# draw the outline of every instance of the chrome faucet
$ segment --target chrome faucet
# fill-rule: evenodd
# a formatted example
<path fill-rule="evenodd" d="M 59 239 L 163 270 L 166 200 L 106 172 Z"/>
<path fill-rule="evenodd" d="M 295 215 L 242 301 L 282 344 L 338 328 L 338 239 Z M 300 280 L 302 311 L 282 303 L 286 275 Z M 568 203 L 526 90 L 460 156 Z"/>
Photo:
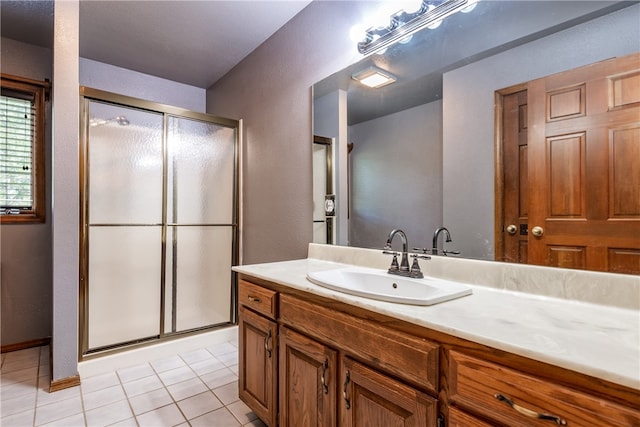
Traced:
<path fill-rule="evenodd" d="M 451 236 L 449 230 L 445 227 L 440 227 L 435 230 L 433 237 L 432 246 L 432 254 L 437 255 L 438 253 L 438 238 L 441 232 L 445 232 L 445 242 L 452 242 Z M 456 251 L 446 251 L 443 244 L 442 254 L 446 256 L 448 252 L 454 254 L 460 254 Z"/>
<path fill-rule="evenodd" d="M 390 267 L 387 273 L 414 278 L 423 278 L 424 276 L 418 263 L 418 258 L 425 259 L 430 259 L 430 256 L 424 255 L 412 254 L 411 257 L 414 258 L 411 268 L 409 267 L 408 256 L 408 243 L 406 235 L 401 229 L 395 229 L 390 232 L 382 253 L 386 254 L 393 255 L 393 259 Z M 400 265 L 398 265 L 397 257 L 398 253 L 392 250 L 392 241 L 396 234 L 400 235 L 402 242 L 402 256 Z"/>
<path fill-rule="evenodd" d="M 385 253 L 388 253 L 394 255 L 394 260 L 390 269 L 389 268 L 389 273 L 393 274 L 408 275 L 410 270 L 408 260 L 408 243 L 406 234 L 402 230 L 398 229 L 393 229 L 390 233 L 387 240 L 386 244 L 384 248 Z M 397 233 L 400 237 L 402 242 L 402 256 L 399 268 L 397 262 L 397 253 L 393 252 L 389 252 L 392 248 L 392 242 Z"/>

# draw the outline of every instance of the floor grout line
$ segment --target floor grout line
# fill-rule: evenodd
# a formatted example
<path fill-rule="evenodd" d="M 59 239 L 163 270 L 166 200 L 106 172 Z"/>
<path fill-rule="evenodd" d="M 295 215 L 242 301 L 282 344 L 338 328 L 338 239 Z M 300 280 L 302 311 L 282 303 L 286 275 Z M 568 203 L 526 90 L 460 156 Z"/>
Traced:
<path fill-rule="evenodd" d="M 229 397 L 228 391 L 223 388 L 233 383 L 237 384 L 238 376 L 235 367 L 237 367 L 237 355 L 238 347 L 229 341 L 221 345 L 229 345 L 230 351 L 215 352 L 209 347 L 190 351 L 186 353 L 164 358 L 162 359 L 170 359 L 176 356 L 182 365 L 159 372 L 157 368 L 153 366 L 152 361 L 133 366 L 131 368 L 138 366 L 142 369 L 146 369 L 145 365 L 150 369 L 151 375 L 136 378 L 127 382 L 140 380 L 148 377 L 153 376 L 158 380 L 161 387 L 153 390 L 146 391 L 135 396 L 129 396 L 125 387 L 125 382 L 120 372 L 124 368 L 112 371 L 118 384 L 108 385 L 102 385 L 95 383 L 100 387 L 85 394 L 98 392 L 117 385 L 119 386 L 131 414 L 131 417 L 114 423 L 119 424 L 126 422 L 132 422 L 131 424 L 139 427 L 142 425 L 137 417 L 159 410 L 168 406 L 174 405 L 183 419 L 179 424 L 192 425 L 193 420 L 209 415 L 214 412 L 219 411 L 222 416 L 229 420 L 233 419 L 240 426 L 264 426 L 251 412 L 244 414 L 240 411 L 237 416 L 229 407 L 236 405 L 241 400 L 231 395 L 232 398 L 225 397 L 223 402 L 222 397 L 217 394 L 215 389 Z M 31 417 L 32 425 L 36 427 L 36 422 L 38 415 L 38 411 L 44 408 L 51 411 L 50 405 L 54 405 L 67 400 L 77 398 L 74 396 L 66 397 L 59 400 L 53 399 L 39 407 L 40 399 L 44 395 L 40 394 L 41 385 L 40 378 L 44 372 L 42 363 L 47 351 L 50 351 L 48 347 L 39 347 L 37 356 L 30 357 L 25 357 L 23 362 L 20 359 L 21 354 L 6 357 L 12 353 L 2 354 L 0 365 L 0 376 L 2 376 L 7 363 L 11 363 L 11 372 L 23 369 L 30 369 L 29 365 L 33 363 L 33 359 L 37 359 L 37 367 L 35 370 L 35 382 L 33 382 L 35 390 L 35 396 L 32 408 L 0 418 L 0 424 L 9 426 L 13 425 L 11 420 L 17 420 L 22 419 L 24 422 L 24 417 L 29 411 L 33 411 L 33 416 Z M 179 403 L 206 393 L 210 393 L 212 397 L 218 401 L 221 406 L 201 414 L 195 415 L 192 419 L 188 419 L 187 414 Z M 169 397 L 168 403 L 159 407 L 148 410 L 136 415 L 131 399 L 162 389 Z M 88 412 L 122 401 L 122 399 L 87 410 L 82 382 L 78 389 L 80 400 L 81 413 L 75 414 L 70 413 L 55 415 L 55 419 L 46 421 L 43 425 L 50 424 L 54 424 L 59 425 L 60 420 L 80 415 L 85 426 L 90 426 L 89 421 Z M 221 370 L 228 370 L 233 376 L 234 380 L 228 383 L 216 385 L 211 388 L 207 382 L 202 377 Z M 195 387 L 189 391 L 189 385 L 185 385 L 187 391 L 184 397 L 178 400 L 170 391 L 170 387 L 184 382 L 196 380 L 203 385 L 204 391 L 196 391 L 200 386 L 194 381 Z M 165 380 L 160 375 L 173 370 L 184 368 L 186 366 L 188 368 L 192 377 L 168 384 L 170 376 L 165 375 Z M 202 362 L 212 359 L 219 368 L 212 371 L 204 372 L 200 374 L 194 369 L 192 365 Z M 22 383 L 29 383 L 34 379 L 28 379 L 25 381 L 19 381 L 9 384 L 4 384 L 3 388 L 11 384 L 11 386 Z M 192 354 L 201 351 L 206 351 L 201 359 L 198 355 Z M 244 421 L 238 417 L 243 415 Z M 18 360 L 15 364 L 12 360 Z M 216 379 L 214 379 L 212 383 L 215 384 Z M 179 375 L 173 379 L 180 378 Z M 112 420 L 107 422 L 113 424 Z M 191 359 L 191 363 L 186 360 Z M 19 418 L 22 413 L 23 417 Z M 26 351 L 34 351 L 30 349 Z M 26 355 L 29 353 L 21 353 Z M 23 392 L 19 392 L 21 396 Z M 149 406 L 154 406 L 154 403 Z"/>

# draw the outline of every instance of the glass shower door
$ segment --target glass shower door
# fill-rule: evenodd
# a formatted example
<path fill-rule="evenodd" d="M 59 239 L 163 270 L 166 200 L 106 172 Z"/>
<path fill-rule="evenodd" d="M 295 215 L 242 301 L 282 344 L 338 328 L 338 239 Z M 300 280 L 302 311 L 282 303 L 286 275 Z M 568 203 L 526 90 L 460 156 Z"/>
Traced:
<path fill-rule="evenodd" d="M 232 325 L 235 318 L 236 278 L 231 269 L 238 257 L 238 121 L 185 110 L 82 87 L 83 101 L 82 105 L 83 121 L 81 175 L 82 179 L 81 284 L 81 357 L 88 356 L 173 338 L 183 335 Z"/>
<path fill-rule="evenodd" d="M 168 157 L 168 171 L 167 254 L 165 296 L 164 333 L 177 332 L 228 322 L 232 318 L 231 271 L 235 249 L 235 152 L 236 130 L 212 123 L 181 117 L 169 116 L 167 145 Z"/>
<path fill-rule="evenodd" d="M 161 299 L 160 292 L 162 253 L 163 193 L 163 115 L 121 106 L 92 101 L 88 105 L 89 115 L 87 158 L 88 175 L 84 190 L 88 192 L 85 223 L 89 257 L 87 261 L 88 283 L 87 313 L 88 317 L 88 348 L 95 349 L 157 336 L 160 332 L 159 316 Z"/>

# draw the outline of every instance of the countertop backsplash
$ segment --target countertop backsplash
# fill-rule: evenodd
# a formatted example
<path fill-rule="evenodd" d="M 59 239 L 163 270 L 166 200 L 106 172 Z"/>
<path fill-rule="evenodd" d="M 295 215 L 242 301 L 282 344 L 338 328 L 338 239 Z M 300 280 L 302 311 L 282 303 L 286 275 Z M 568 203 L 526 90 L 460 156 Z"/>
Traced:
<path fill-rule="evenodd" d="M 581 270 L 543 267 L 530 265 L 468 259 L 451 256 L 432 256 L 430 260 L 420 260 L 420 267 L 424 274 L 429 276 L 481 286 L 485 286 L 507 291 L 521 292 L 550 297 L 640 311 L 640 276 L 597 272 Z M 379 250 L 310 243 L 308 250 L 308 258 L 349 264 L 372 268 L 389 268 L 391 257 L 382 253 L 382 249 Z"/>

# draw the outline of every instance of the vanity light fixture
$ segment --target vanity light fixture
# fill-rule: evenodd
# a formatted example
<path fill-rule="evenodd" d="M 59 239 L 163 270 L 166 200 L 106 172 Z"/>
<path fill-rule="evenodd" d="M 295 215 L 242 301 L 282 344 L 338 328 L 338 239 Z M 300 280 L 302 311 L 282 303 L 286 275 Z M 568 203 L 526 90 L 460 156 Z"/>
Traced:
<path fill-rule="evenodd" d="M 365 55 L 385 49 L 395 43 L 408 38 L 416 32 L 426 27 L 435 28 L 448 16 L 460 11 L 467 12 L 473 9 L 478 0 L 423 0 L 419 9 L 414 12 L 407 12 L 402 10 L 390 16 L 390 24 L 385 27 L 372 27 L 365 31 L 364 39 L 357 44 L 359 52 Z"/>
<path fill-rule="evenodd" d="M 389 73 L 381 70 L 374 67 L 371 67 L 352 75 L 352 78 L 367 86 L 371 88 L 379 88 L 395 82 L 396 78 Z"/>

